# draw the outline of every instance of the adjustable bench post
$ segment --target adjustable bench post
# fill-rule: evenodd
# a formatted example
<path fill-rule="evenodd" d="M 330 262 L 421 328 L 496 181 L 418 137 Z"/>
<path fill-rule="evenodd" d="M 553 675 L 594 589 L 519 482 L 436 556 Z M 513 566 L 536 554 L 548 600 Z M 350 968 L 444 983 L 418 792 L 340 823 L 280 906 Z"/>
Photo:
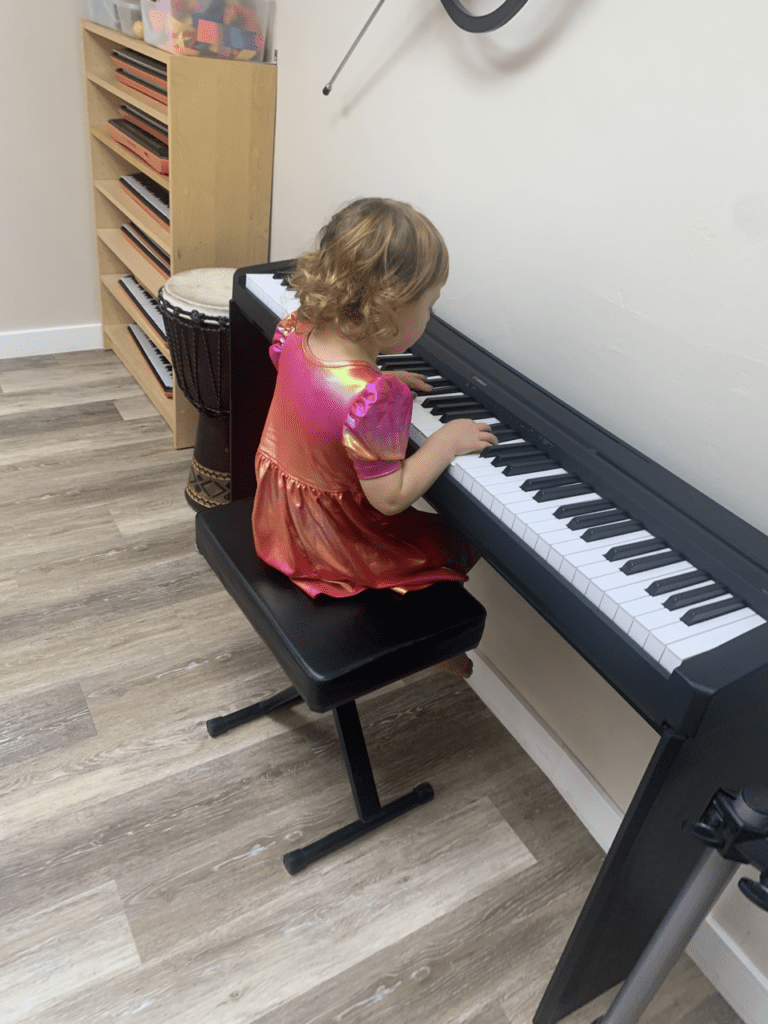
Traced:
<path fill-rule="evenodd" d="M 365 820 L 379 812 L 381 807 L 356 704 L 352 701 L 332 710 L 345 763 L 359 818 Z"/>
<path fill-rule="evenodd" d="M 333 710 L 334 717 L 348 775 L 359 816 L 357 820 L 302 848 L 298 848 L 285 854 L 283 858 L 284 865 L 290 874 L 295 874 L 315 861 L 328 854 L 343 847 L 417 806 L 430 801 L 434 795 L 434 790 L 429 783 L 418 784 L 412 791 L 381 807 L 355 702 L 351 701 Z"/>

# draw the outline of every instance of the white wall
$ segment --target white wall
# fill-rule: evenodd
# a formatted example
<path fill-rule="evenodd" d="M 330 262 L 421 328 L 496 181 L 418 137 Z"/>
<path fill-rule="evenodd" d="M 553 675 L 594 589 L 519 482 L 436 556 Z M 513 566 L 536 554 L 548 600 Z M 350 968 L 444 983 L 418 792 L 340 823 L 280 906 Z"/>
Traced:
<path fill-rule="evenodd" d="M 436 311 L 456 327 L 764 532 L 768 532 L 763 445 L 768 434 L 768 360 L 765 347 L 768 262 L 768 61 L 768 7 L 763 0 L 645 0 L 532 0 L 509 25 L 488 36 L 460 32 L 436 0 L 388 0 L 326 98 L 322 92 L 374 5 L 338 0 L 333 5 L 279 0 L 275 30 L 279 69 L 272 259 L 288 258 L 311 246 L 319 227 L 343 202 L 368 193 L 407 199 L 434 219 L 450 244 L 452 272 Z M 470 585 L 490 611 L 482 652 L 620 807 L 626 808 L 657 740 L 656 735 L 491 569 L 480 564 Z M 738 896 L 727 896 L 717 914 L 752 966 L 768 976 L 767 922 Z M 496 5 L 474 0 L 475 12 Z"/>
<path fill-rule="evenodd" d="M 101 343 L 100 332 L 92 326 L 100 320 L 95 251 L 93 205 L 91 190 L 79 19 L 86 14 L 86 0 L 37 0 L 34 6 L 18 3 L 3 3 L 4 50 L 0 68 L 0 296 L 0 356 L 33 353 L 59 343 L 62 348 L 90 347 L 95 337 Z"/>

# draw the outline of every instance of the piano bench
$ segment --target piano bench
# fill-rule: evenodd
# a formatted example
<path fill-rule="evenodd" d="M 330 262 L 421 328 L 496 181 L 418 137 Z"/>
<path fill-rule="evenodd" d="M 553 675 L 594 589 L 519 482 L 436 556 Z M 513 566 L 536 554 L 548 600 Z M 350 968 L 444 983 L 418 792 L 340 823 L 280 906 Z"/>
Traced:
<path fill-rule="evenodd" d="M 332 710 L 359 818 L 304 848 L 284 854 L 283 863 L 291 875 L 433 796 L 433 789 L 427 782 L 383 807 L 380 803 L 355 702 L 360 696 L 477 646 L 484 628 L 486 609 L 458 583 L 444 582 L 400 596 L 389 590 L 367 590 L 350 598 L 310 597 L 285 576 L 262 561 L 255 553 L 251 523 L 252 498 L 200 511 L 195 519 L 198 549 L 283 668 L 292 685 L 272 698 L 207 723 L 211 737 L 280 707 L 302 700 L 317 714 Z"/>

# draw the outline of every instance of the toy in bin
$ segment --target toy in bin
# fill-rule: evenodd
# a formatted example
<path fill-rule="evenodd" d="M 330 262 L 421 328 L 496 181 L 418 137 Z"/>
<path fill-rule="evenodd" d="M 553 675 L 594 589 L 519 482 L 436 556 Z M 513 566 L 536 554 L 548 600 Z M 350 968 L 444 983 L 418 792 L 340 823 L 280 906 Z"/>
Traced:
<path fill-rule="evenodd" d="M 264 0 L 169 0 L 141 0 L 145 41 L 174 53 L 244 60 L 261 60 L 264 52 L 266 23 L 269 7 Z"/>

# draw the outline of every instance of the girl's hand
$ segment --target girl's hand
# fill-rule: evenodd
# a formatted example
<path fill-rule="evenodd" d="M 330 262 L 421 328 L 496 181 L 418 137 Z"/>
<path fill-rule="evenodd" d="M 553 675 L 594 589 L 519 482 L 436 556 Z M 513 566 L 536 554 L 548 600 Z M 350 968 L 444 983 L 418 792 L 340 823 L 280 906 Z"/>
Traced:
<path fill-rule="evenodd" d="M 389 375 L 396 376 L 401 382 L 414 391 L 428 392 L 432 390 L 432 386 L 427 383 L 425 375 L 406 370 L 397 370 L 393 371 L 388 371 Z"/>
<path fill-rule="evenodd" d="M 385 515 L 394 515 L 404 510 L 425 493 L 445 468 L 458 456 L 480 451 L 497 443 L 497 439 L 486 423 L 469 419 L 457 419 L 445 424 L 428 437 L 420 448 L 401 463 L 400 469 L 382 477 L 360 481 L 362 490 L 370 504 Z"/>
<path fill-rule="evenodd" d="M 447 423 L 436 431 L 433 437 L 437 437 L 442 434 L 451 447 L 455 457 L 481 451 L 486 448 L 498 443 L 496 436 L 492 433 L 490 428 L 485 422 L 468 419 L 456 419 Z"/>

